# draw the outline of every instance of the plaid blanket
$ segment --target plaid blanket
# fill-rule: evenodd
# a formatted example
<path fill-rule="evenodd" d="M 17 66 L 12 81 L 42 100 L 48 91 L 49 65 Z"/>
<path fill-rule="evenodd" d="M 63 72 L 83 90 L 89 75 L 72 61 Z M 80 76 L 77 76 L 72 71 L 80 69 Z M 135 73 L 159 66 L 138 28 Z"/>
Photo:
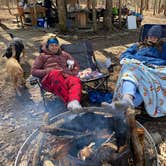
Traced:
<path fill-rule="evenodd" d="M 114 95 L 114 99 L 119 99 L 122 97 L 121 94 L 122 88 L 121 90 L 123 80 L 129 80 L 135 83 L 143 99 L 147 113 L 152 117 L 160 117 L 166 115 L 166 66 L 157 66 L 147 65 L 137 60 L 133 59 L 122 59 L 121 64 L 123 64 L 117 83 Z"/>

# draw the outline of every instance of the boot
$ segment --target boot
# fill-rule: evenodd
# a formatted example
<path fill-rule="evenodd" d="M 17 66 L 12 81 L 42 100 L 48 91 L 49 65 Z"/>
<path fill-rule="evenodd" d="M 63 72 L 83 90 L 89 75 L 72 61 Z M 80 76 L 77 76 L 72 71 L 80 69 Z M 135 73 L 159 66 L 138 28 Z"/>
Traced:
<path fill-rule="evenodd" d="M 74 111 L 75 112 L 79 111 L 83 109 L 81 105 L 78 100 L 73 100 L 71 101 L 67 104 L 68 111 L 69 110 L 70 111 Z"/>

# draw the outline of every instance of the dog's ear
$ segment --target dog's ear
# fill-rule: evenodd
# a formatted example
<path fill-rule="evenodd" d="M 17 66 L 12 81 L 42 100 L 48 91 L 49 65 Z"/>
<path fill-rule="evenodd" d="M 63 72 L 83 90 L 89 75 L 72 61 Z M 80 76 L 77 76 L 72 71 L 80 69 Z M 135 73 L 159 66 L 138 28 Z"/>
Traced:
<path fill-rule="evenodd" d="M 8 46 L 2 55 L 2 57 L 4 57 L 8 58 L 12 57 L 12 47 L 9 46 L 9 48 Z"/>

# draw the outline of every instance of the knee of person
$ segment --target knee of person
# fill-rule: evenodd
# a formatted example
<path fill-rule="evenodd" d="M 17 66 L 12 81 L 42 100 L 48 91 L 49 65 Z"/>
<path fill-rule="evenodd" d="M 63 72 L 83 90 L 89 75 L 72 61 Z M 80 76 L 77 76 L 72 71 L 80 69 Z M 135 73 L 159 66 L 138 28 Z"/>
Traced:
<path fill-rule="evenodd" d="M 76 82 L 81 82 L 80 78 L 79 78 L 75 76 L 70 76 L 70 80 Z"/>

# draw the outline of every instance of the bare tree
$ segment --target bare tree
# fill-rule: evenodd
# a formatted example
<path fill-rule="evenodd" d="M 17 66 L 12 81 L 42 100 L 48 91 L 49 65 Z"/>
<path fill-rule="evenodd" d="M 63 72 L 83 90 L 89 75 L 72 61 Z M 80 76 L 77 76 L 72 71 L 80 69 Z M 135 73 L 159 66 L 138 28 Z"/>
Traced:
<path fill-rule="evenodd" d="M 12 15 L 12 12 L 10 6 L 10 1 L 8 0 L 6 0 L 6 5 L 10 15 Z"/>
<path fill-rule="evenodd" d="M 164 14 L 166 17 L 166 0 L 165 1 L 164 5 L 165 3 L 164 8 Z"/>
<path fill-rule="evenodd" d="M 149 0 L 145 0 L 145 10 L 149 10 Z"/>
<path fill-rule="evenodd" d="M 157 0 L 155 0 L 154 3 L 153 11 L 153 15 L 157 14 L 156 13 L 156 10 Z"/>
<path fill-rule="evenodd" d="M 60 29 L 62 32 L 66 32 L 67 30 L 66 22 L 67 20 L 66 15 L 67 17 L 66 11 L 65 0 L 59 0 L 57 1 L 58 9 L 58 16 Z"/>
<path fill-rule="evenodd" d="M 140 11 L 141 16 L 143 13 L 144 0 L 141 0 Z"/>
<path fill-rule="evenodd" d="M 106 0 L 106 8 L 103 20 L 103 24 L 106 29 L 111 30 L 113 29 L 112 20 L 112 7 L 113 3 L 112 5 L 113 1 L 111 0 Z"/>
<path fill-rule="evenodd" d="M 91 0 L 87 0 L 87 8 L 90 9 L 91 7 Z"/>
<path fill-rule="evenodd" d="M 161 0 L 159 0 L 158 9 L 158 15 L 160 13 L 161 9 Z"/>
<path fill-rule="evenodd" d="M 96 0 L 92 0 L 92 7 L 93 21 L 93 31 L 96 32 L 97 30 L 97 22 L 96 19 L 97 21 L 96 16 L 96 9 L 95 8 L 97 4 Z"/>
<path fill-rule="evenodd" d="M 121 20 L 122 22 L 121 15 L 122 3 L 122 2 L 123 1 L 119 0 L 119 26 L 121 29 Z"/>

